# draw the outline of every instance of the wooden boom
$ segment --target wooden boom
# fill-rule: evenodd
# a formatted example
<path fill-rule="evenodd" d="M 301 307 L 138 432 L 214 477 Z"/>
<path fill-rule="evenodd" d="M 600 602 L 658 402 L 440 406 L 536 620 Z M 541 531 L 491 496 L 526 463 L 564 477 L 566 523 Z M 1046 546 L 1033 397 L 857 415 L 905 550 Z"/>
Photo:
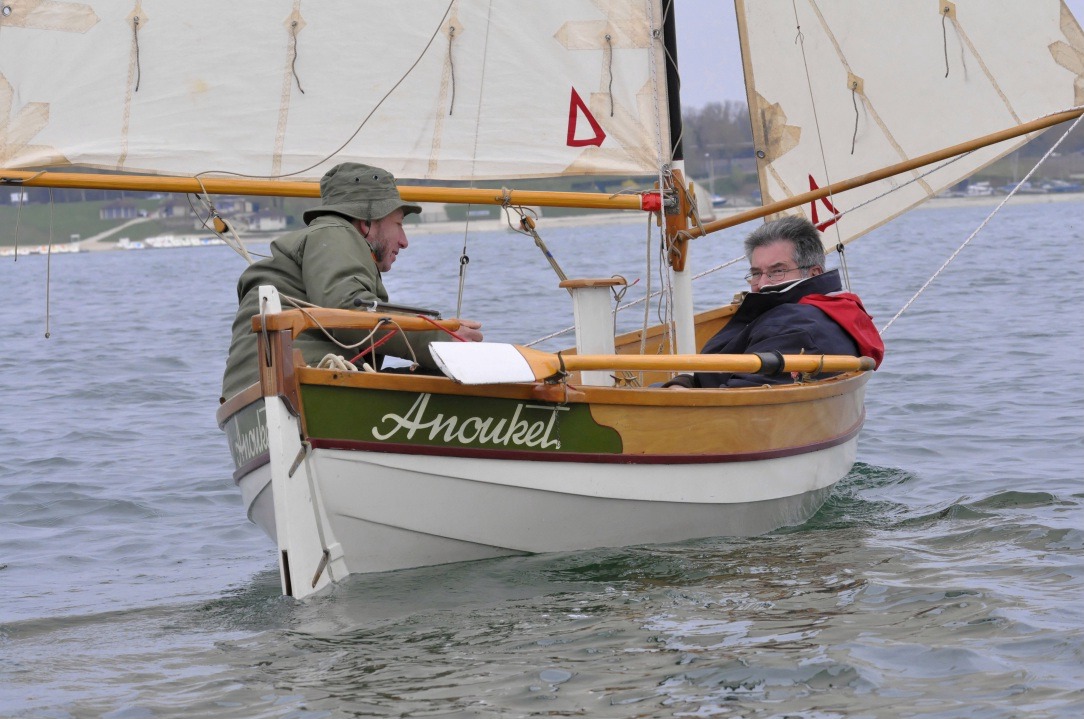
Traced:
<path fill-rule="evenodd" d="M 1079 117 L 1084 111 L 1084 107 L 1055 114 L 936 151 L 859 176 L 827 185 L 823 187 L 722 219 L 709 222 L 687 230 L 687 237 L 695 238 L 817 200 L 824 197 L 866 185 L 886 178 L 1013 138 Z"/>
<path fill-rule="evenodd" d="M 289 181 L 243 178 L 235 179 L 54 172 L 0 169 L 0 184 L 30 187 L 143 191 L 297 197 L 319 197 L 319 184 L 314 181 Z M 853 178 L 833 183 L 821 188 L 683 231 L 684 237 L 695 238 L 852 189 L 990 145 L 1074 119 L 1084 113 L 1084 107 L 1058 113 L 930 153 Z M 407 202 L 438 202 L 466 204 L 571 207 L 591 209 L 659 211 L 662 203 L 658 192 L 629 194 L 586 193 L 437 187 L 399 186 L 400 195 Z"/>
<path fill-rule="evenodd" d="M 0 169 L 0 184 L 34 187 L 210 194 L 227 194 L 259 196 L 306 197 L 316 198 L 320 196 L 319 182 L 313 181 L 287 181 L 260 179 L 175 177 L 151 175 L 130 175 L 11 170 Z M 660 203 L 657 192 L 634 194 L 584 193 L 470 188 L 398 186 L 403 200 L 410 202 L 440 202 L 465 204 L 573 207 L 591 209 L 658 211 Z"/>

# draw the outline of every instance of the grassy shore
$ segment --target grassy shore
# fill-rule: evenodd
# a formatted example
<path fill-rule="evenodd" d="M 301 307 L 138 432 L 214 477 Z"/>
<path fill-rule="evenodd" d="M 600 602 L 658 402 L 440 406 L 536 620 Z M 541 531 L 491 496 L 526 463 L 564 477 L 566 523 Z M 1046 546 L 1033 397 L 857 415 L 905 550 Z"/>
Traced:
<path fill-rule="evenodd" d="M 100 209 L 111 202 L 90 201 L 57 204 L 34 204 L 22 206 L 0 206 L 0 246 L 31 246 L 68 243 L 76 236 L 81 240 L 106 232 L 123 224 L 124 220 L 100 219 Z M 177 231 L 154 219 L 130 226 L 131 232 L 124 235 L 134 240 Z M 134 200 L 133 204 L 139 209 L 148 211 L 156 207 L 161 202 L 154 200 Z"/>
<path fill-rule="evenodd" d="M 148 218 L 137 222 L 99 219 L 99 210 L 106 202 L 86 202 L 55 205 L 0 206 L 0 246 L 12 246 L 17 244 L 21 247 L 68 243 L 77 235 L 84 249 L 93 250 L 113 249 L 121 236 L 136 241 L 163 234 L 210 234 L 194 229 L 189 219 L 183 227 Z M 570 216 L 542 217 L 539 222 L 540 227 L 582 226 L 645 222 L 643 214 L 635 212 L 597 212 Z M 958 197 L 936 198 L 926 204 L 926 208 L 939 208 L 969 206 L 993 206 L 1005 199 L 1001 194 L 981 197 Z M 1010 204 L 1084 202 L 1084 193 L 1017 195 L 1010 200 Z M 448 221 L 411 224 L 407 232 L 413 235 L 464 232 L 464 221 Z M 503 219 L 484 218 L 470 221 L 470 230 L 480 232 L 505 230 L 509 224 Z M 752 209 L 749 205 L 735 205 L 716 210 L 717 217 L 726 217 Z M 241 235 L 246 242 L 267 243 L 278 234 L 260 233 Z M 155 201 L 147 201 L 147 208 L 136 202 L 139 209 L 150 209 Z"/>

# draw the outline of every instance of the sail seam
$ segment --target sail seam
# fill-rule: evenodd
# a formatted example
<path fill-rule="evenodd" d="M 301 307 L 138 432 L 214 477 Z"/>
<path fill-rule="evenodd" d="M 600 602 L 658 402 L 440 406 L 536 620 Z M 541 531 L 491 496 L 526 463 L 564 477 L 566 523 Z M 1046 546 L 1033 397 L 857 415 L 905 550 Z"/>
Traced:
<path fill-rule="evenodd" d="M 300 13 L 301 0 L 294 0 L 293 10 L 287 20 L 290 36 L 290 40 L 287 52 L 289 60 L 284 70 L 279 106 L 278 121 L 275 138 L 275 144 L 270 171 L 272 175 L 277 176 L 282 172 L 282 157 L 284 152 L 286 132 L 291 104 L 292 91 L 291 74 L 296 81 L 298 89 L 304 94 L 301 84 L 296 72 L 297 42 L 299 32 L 305 27 L 305 22 Z"/>
<path fill-rule="evenodd" d="M 991 87 L 1002 101 L 1010 115 L 1017 124 L 1023 122 L 1013 107 L 1009 99 L 995 78 L 986 64 L 983 58 L 974 45 L 958 20 L 954 18 L 953 22 L 958 34 L 970 53 L 975 59 L 990 84 Z"/>
<path fill-rule="evenodd" d="M 874 123 L 880 130 L 884 139 L 888 142 L 901 160 L 911 159 L 897 140 L 887 124 L 880 115 L 864 90 L 864 83 L 859 82 L 858 88 L 852 87 L 858 79 L 842 49 L 842 47 L 817 4 L 811 0 L 810 4 L 826 37 L 831 43 L 841 64 L 848 74 L 849 82 L 848 87 L 862 99 L 862 107 L 866 109 Z M 932 195 L 934 191 L 929 185 L 923 182 L 922 187 L 927 195 Z M 920 178 L 921 174 L 913 173 L 916 178 Z M 857 118 L 856 120 L 855 139 L 857 135 Z M 856 116 L 858 111 L 856 106 Z"/>
<path fill-rule="evenodd" d="M 136 0 L 133 12 L 129 15 L 133 28 L 132 48 L 130 52 L 129 68 L 120 133 L 120 150 L 117 162 L 117 169 L 123 169 L 126 162 L 128 151 L 128 141 L 133 93 L 138 90 L 140 70 L 139 63 L 138 28 L 141 23 L 141 17 L 144 18 L 140 0 Z"/>
<path fill-rule="evenodd" d="M 802 57 L 807 87 L 809 93 L 816 135 L 821 155 L 822 165 L 825 175 L 825 181 L 829 189 L 828 200 L 835 216 L 831 222 L 837 237 L 836 249 L 841 258 L 842 279 L 845 288 L 850 291 L 850 281 L 846 263 L 843 259 L 843 244 L 838 221 L 839 214 L 834 209 L 834 195 L 831 191 L 831 179 L 829 174 L 821 129 L 815 100 L 812 88 L 812 83 L 805 51 L 804 36 L 801 30 L 796 3 L 792 0 L 792 6 L 794 10 L 797 33 L 796 41 L 799 45 Z M 811 0 L 810 4 L 814 9 L 817 16 L 823 26 L 824 20 L 815 2 Z M 836 39 L 828 33 L 834 44 Z"/>

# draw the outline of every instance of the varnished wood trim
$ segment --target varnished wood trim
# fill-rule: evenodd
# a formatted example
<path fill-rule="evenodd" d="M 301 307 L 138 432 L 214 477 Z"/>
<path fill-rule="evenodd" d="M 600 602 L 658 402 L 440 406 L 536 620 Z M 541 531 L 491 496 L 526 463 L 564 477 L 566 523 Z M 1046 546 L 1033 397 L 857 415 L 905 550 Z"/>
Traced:
<path fill-rule="evenodd" d="M 744 388 L 700 389 L 682 391 L 658 388 L 618 388 L 579 386 L 569 392 L 567 403 L 585 402 L 610 405 L 676 407 L 720 407 L 782 404 L 811 401 L 855 392 L 867 382 L 871 373 L 859 372 L 807 383 Z M 560 401 L 562 387 L 536 383 L 462 386 L 445 377 L 380 373 L 356 372 L 298 367 L 295 374 L 301 384 L 395 391 L 425 392 L 439 394 L 539 401 Z"/>
<path fill-rule="evenodd" d="M 316 329 L 374 329 L 390 317 L 402 331 L 431 331 L 436 325 L 453 332 L 461 328 L 458 319 L 430 321 L 414 315 L 386 311 L 376 312 L 328 308 L 307 308 L 303 310 L 286 310 L 280 313 L 265 315 L 255 315 L 252 319 L 252 332 L 273 331 L 287 331 L 294 337 L 307 330 Z"/>
<path fill-rule="evenodd" d="M 260 390 L 260 384 L 256 382 L 222 403 L 216 412 L 216 420 L 220 428 L 224 427 L 229 418 L 249 405 L 258 400 L 262 399 L 262 394 Z"/>
<path fill-rule="evenodd" d="M 844 433 L 822 441 L 796 446 L 762 451 L 715 454 L 599 454 L 458 448 L 331 439 L 309 438 L 313 449 L 328 449 L 429 456 L 442 456 L 497 460 L 508 460 L 585 463 L 590 464 L 705 464 L 756 461 L 773 459 L 815 452 L 837 446 L 854 438 L 860 430 L 864 419 L 864 412 L 858 422 Z"/>
<path fill-rule="evenodd" d="M 572 279 L 564 280 L 559 283 L 559 288 L 572 289 L 600 287 L 612 287 L 626 284 L 625 278 L 611 277 L 609 278 L 592 278 Z"/>

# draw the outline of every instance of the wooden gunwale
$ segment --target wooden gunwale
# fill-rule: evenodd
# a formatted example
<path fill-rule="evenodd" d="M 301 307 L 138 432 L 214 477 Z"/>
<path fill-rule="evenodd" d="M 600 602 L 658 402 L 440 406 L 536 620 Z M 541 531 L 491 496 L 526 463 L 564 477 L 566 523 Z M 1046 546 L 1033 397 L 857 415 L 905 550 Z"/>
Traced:
<path fill-rule="evenodd" d="M 261 399 L 262 395 L 259 382 L 256 382 L 240 392 L 221 402 L 219 407 L 216 411 L 216 421 L 220 429 L 224 427 L 229 418 L 249 405 Z"/>
<path fill-rule="evenodd" d="M 569 403 L 593 403 L 632 406 L 683 407 L 714 407 L 785 404 L 812 401 L 851 393 L 865 384 L 869 377 L 869 372 L 855 372 L 806 383 L 743 388 L 699 389 L 682 391 L 659 388 L 589 387 L 573 387 L 566 398 Z M 343 372 L 339 370 L 298 367 L 296 373 L 299 383 L 304 384 L 467 396 L 514 399 L 530 401 L 553 401 L 560 396 L 560 386 L 535 383 L 462 386 L 447 378 L 436 376 L 357 372 Z"/>

